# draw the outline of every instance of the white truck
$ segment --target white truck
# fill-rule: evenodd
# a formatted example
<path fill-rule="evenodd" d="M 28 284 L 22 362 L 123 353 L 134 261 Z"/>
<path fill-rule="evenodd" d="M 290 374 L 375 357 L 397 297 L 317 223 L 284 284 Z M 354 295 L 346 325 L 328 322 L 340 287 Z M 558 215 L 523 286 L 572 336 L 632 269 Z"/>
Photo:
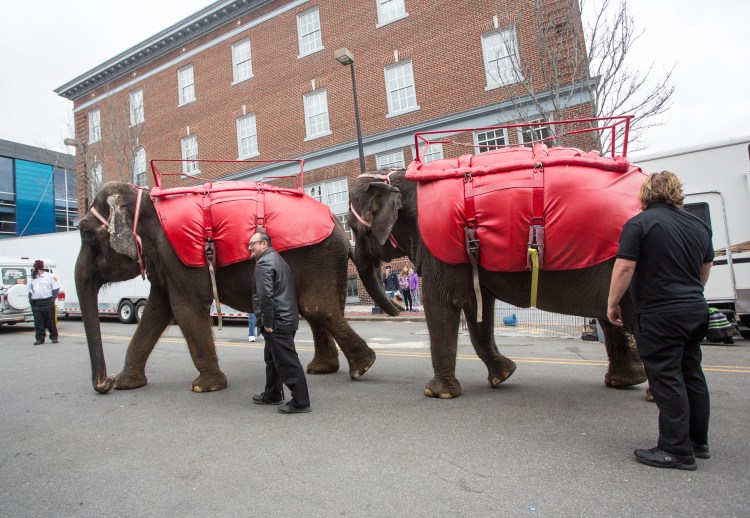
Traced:
<path fill-rule="evenodd" d="M 667 170 L 674 172 L 684 182 L 685 208 L 711 226 L 716 256 L 705 292 L 708 303 L 739 321 L 744 337 L 750 331 L 750 258 L 750 136 L 652 155 L 632 155 L 630 160 L 649 173 Z"/>
<path fill-rule="evenodd" d="M 29 269 L 36 258 L 50 257 L 50 263 L 55 265 L 63 295 L 58 300 L 58 315 L 75 316 L 81 313 L 75 285 L 74 271 L 81 244 L 79 231 L 72 231 L 37 235 L 17 238 L 0 239 L 0 256 L 11 256 L 18 260 L 21 256 L 30 258 Z M 98 295 L 98 307 L 100 315 L 117 316 L 122 323 L 132 323 L 140 320 L 146 301 L 150 292 L 150 283 L 139 276 L 131 280 L 108 284 L 102 287 Z M 222 305 L 222 318 L 247 318 L 249 314 Z M 211 314 L 217 316 L 215 305 L 212 305 Z"/>

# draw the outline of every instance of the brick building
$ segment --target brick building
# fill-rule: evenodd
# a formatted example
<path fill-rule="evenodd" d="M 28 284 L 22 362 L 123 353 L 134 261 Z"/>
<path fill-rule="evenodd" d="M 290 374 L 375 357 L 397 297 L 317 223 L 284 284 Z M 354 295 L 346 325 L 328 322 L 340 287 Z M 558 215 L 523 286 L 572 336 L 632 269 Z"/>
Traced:
<path fill-rule="evenodd" d="M 414 132 L 421 131 L 492 126 L 519 120 L 519 105 L 525 105 L 525 121 L 534 121 L 534 103 L 528 103 L 526 88 L 532 86 L 537 101 L 550 102 L 555 92 L 547 91 L 541 78 L 544 65 L 540 38 L 556 34 L 568 54 L 579 52 L 580 18 L 575 0 L 450 1 L 420 0 L 367 0 L 360 2 L 337 0 L 220 0 L 57 88 L 56 93 L 74 101 L 81 206 L 102 181 L 117 180 L 154 185 L 146 162 L 153 159 L 268 160 L 294 158 L 305 159 L 305 191 L 324 202 L 343 220 L 348 212 L 348 184 L 360 173 L 351 71 L 333 58 L 335 50 L 345 47 L 353 53 L 366 169 L 407 165 L 414 156 Z M 549 136 L 549 127 L 523 132 L 499 130 L 461 132 L 450 137 L 464 145 L 430 146 L 426 160 L 486 150 L 483 146 L 506 145 Z M 171 171 L 211 178 L 255 180 L 297 172 L 292 165 L 259 162 L 235 165 L 187 162 L 166 164 Z M 565 117 L 588 117 L 592 113 L 583 88 L 563 68 L 558 77 L 559 87 L 570 92 Z M 539 28 L 540 15 L 547 21 L 544 30 Z M 356 280 L 351 281 L 351 295 L 355 298 Z"/>

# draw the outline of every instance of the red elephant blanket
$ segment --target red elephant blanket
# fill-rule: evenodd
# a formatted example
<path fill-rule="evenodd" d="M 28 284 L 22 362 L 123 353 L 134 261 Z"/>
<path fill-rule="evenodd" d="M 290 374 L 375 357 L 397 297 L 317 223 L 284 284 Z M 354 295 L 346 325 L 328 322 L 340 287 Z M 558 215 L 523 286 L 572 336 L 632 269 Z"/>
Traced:
<path fill-rule="evenodd" d="M 151 190 L 151 196 L 163 228 L 178 257 L 186 266 L 197 267 L 207 265 L 203 247 L 208 237 L 215 243 L 217 265 L 221 267 L 250 259 L 248 243 L 258 224 L 263 226 L 271 238 L 273 247 L 279 252 L 321 242 L 333 232 L 335 221 L 330 209 L 325 205 L 294 189 L 286 189 L 263 183 L 235 181 L 209 183 L 191 187 L 166 189 L 155 187 Z"/>
<path fill-rule="evenodd" d="M 541 270 L 565 270 L 589 267 L 614 257 L 623 224 L 640 210 L 638 191 L 646 175 L 624 157 L 611 158 L 573 148 L 548 148 L 539 144 L 533 147 L 515 147 L 474 155 L 464 155 L 457 158 L 410 164 L 405 177 L 418 183 L 417 193 L 420 234 L 428 249 L 440 260 L 449 264 L 469 263 L 463 231 L 468 222 L 476 228 L 476 236 L 480 244 L 479 265 L 486 270 L 511 272 L 529 270 L 527 256 L 531 225 L 541 225 L 544 230 L 544 246 Z"/>

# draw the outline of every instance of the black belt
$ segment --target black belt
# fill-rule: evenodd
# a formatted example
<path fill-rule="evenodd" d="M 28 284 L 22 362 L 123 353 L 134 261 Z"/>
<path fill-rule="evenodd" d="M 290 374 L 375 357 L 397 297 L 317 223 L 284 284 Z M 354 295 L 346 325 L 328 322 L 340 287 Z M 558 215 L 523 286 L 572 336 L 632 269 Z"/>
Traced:
<path fill-rule="evenodd" d="M 39 303 L 50 302 L 54 299 L 51 297 L 43 299 L 32 299 L 32 303 Z"/>

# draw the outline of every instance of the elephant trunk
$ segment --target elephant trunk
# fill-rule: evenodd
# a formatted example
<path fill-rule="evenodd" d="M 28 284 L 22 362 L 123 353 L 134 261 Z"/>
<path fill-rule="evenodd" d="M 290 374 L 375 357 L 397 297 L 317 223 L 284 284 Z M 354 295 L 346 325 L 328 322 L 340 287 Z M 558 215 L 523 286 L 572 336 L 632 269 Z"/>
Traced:
<path fill-rule="evenodd" d="M 361 280 L 367 292 L 377 305 L 390 316 L 397 316 L 400 312 L 393 303 L 389 300 L 379 277 L 379 260 L 374 260 L 368 257 L 362 257 L 365 255 L 360 251 L 365 247 L 359 246 L 355 246 L 355 260 L 354 262 Z"/>
<path fill-rule="evenodd" d="M 96 282 L 93 278 L 92 272 L 93 266 L 90 252 L 82 248 L 75 265 L 75 282 L 89 350 L 92 372 L 92 381 L 94 389 L 98 392 L 104 394 L 110 391 L 114 384 L 114 377 L 107 377 L 105 361 L 103 351 L 98 310 L 98 294 L 101 284 Z"/>

